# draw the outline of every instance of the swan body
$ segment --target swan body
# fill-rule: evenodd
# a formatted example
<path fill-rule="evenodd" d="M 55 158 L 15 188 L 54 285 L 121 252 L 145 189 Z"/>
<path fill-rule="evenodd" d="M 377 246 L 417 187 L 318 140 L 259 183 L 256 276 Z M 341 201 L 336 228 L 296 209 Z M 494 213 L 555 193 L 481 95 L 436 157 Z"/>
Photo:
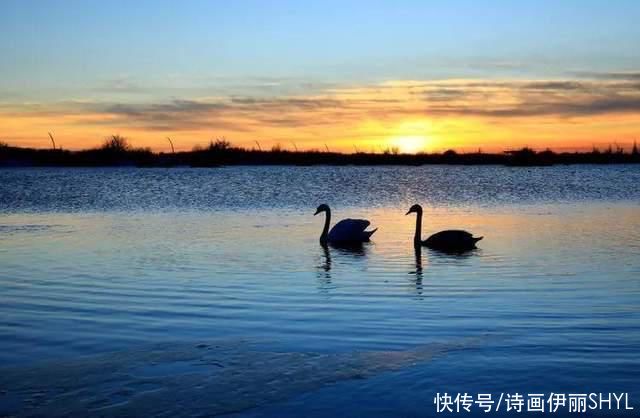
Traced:
<path fill-rule="evenodd" d="M 446 231 L 441 231 L 432 235 L 422 242 L 422 245 L 428 247 L 438 249 L 438 248 L 455 250 L 458 249 L 474 249 L 476 243 L 484 237 L 475 237 L 469 232 L 462 230 L 444 230 Z"/>
<path fill-rule="evenodd" d="M 329 227 L 331 218 L 331 212 L 329 206 L 325 204 L 321 204 L 317 209 L 314 215 L 325 212 L 325 224 L 320 238 L 320 242 L 323 246 L 329 243 L 346 245 L 353 244 L 358 244 L 369 241 L 371 236 L 378 228 L 367 232 L 366 228 L 371 224 L 368 220 L 347 218 L 340 221 L 329 231 Z"/>
<path fill-rule="evenodd" d="M 414 237 L 414 246 L 418 248 L 422 246 L 436 250 L 447 252 L 462 252 L 471 250 L 477 248 L 475 244 L 484 237 L 475 237 L 469 232 L 462 230 L 447 230 L 438 232 L 432 235 L 422 242 L 421 238 L 422 220 L 423 211 L 421 205 L 413 205 L 406 214 L 417 213 L 416 224 L 416 229 Z"/>

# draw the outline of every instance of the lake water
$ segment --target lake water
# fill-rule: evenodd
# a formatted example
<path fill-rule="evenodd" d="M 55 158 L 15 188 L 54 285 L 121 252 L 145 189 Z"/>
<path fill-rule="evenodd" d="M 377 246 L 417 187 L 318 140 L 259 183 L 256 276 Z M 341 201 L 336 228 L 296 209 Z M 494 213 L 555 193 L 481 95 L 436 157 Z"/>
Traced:
<path fill-rule="evenodd" d="M 274 417 L 328 416 L 435 416 L 435 393 L 499 394 L 625 392 L 635 410 L 621 414 L 634 417 L 640 408 L 640 166 L 577 166 L 534 168 L 427 167 L 239 167 L 211 169 L 0 169 L 0 416 L 132 415 Z M 464 256 L 441 255 L 426 249 L 416 255 L 411 242 L 416 218 L 403 215 L 412 203 L 421 203 L 425 211 L 423 236 L 447 228 L 462 228 L 485 237 L 477 250 Z M 318 240 L 324 218 L 312 216 L 318 203 L 329 203 L 334 218 L 363 217 L 380 229 L 359 252 L 320 247 Z M 492 416 L 512 416 L 503 409 Z"/>

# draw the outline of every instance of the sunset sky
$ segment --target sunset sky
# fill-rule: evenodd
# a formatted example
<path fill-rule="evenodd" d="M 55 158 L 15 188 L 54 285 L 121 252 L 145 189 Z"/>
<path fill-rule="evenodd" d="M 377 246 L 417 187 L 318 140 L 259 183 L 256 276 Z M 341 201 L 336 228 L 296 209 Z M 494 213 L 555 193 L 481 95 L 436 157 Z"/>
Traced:
<path fill-rule="evenodd" d="M 583 149 L 615 143 L 627 145 L 640 138 L 640 1 L 400 1 L 92 1 L 1 0 L 0 9 L 0 141 L 22 146 L 49 147 L 47 132 L 52 132 L 61 147 L 75 149 L 96 146 L 112 133 L 127 136 L 133 145 L 166 152 L 170 136 L 177 149 L 187 150 L 217 137 L 225 137 L 236 145 L 267 148 L 279 143 L 284 148 L 317 149 L 379 151 L 396 145 L 402 152 L 437 151 L 445 149 L 497 151 L 526 145 L 536 148 Z"/>

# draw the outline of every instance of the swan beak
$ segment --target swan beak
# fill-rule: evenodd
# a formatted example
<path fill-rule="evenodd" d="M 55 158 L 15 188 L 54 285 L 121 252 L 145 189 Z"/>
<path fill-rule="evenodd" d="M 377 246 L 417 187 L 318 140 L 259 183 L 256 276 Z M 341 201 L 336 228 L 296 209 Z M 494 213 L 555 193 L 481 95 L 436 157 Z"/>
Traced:
<path fill-rule="evenodd" d="M 410 210 L 405 214 L 405 216 L 410 214 L 411 213 L 413 212 Z"/>
<path fill-rule="evenodd" d="M 318 210 L 314 213 L 314 217 L 315 216 L 321 212 Z"/>

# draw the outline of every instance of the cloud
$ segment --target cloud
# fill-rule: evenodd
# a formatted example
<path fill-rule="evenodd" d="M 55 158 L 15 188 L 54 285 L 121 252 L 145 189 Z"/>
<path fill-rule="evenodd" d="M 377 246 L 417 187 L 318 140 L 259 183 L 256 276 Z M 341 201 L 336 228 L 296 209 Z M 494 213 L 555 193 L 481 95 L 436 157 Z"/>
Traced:
<path fill-rule="evenodd" d="M 518 117 L 551 116 L 572 117 L 591 116 L 615 113 L 640 113 L 640 97 L 614 97 L 610 98 L 596 98 L 580 102 L 555 102 L 525 103 L 519 106 L 495 107 L 482 108 L 480 107 L 469 107 L 465 109 L 461 108 L 456 109 L 456 114 L 493 117 Z M 439 113 L 451 114 L 450 109 L 442 108 Z"/>
<path fill-rule="evenodd" d="M 493 117 L 521 117 L 550 116 L 569 117 L 592 116 L 613 113 L 640 113 L 640 91 L 637 83 L 630 81 L 607 81 L 544 80 L 522 81 L 461 81 L 436 82 L 429 85 L 421 84 L 418 91 L 413 90 L 413 94 L 421 94 L 424 99 L 425 111 L 433 114 L 466 115 Z"/>
<path fill-rule="evenodd" d="M 71 123 L 88 124 L 117 127 L 129 127 L 156 131 L 204 130 L 225 130 L 243 132 L 258 131 L 262 128 L 332 127 L 370 120 L 381 121 L 413 117 L 437 118 L 442 117 L 511 118 L 530 118 L 551 116 L 561 118 L 574 118 L 613 114 L 640 114 L 640 73 L 598 73 L 598 77 L 552 80 L 485 80 L 481 79 L 423 80 L 397 80 L 378 84 L 348 87 L 330 87 L 316 94 L 263 96 L 237 95 L 191 98 L 175 98 L 160 102 L 132 102 L 69 101 L 53 104 L 26 103 L 19 105 L 0 104 L 0 113 L 26 117 L 30 115 L 66 117 Z M 135 89 L 134 85 L 115 83 L 114 88 Z"/>
<path fill-rule="evenodd" d="M 526 83 L 521 87 L 524 89 L 535 90 L 558 91 L 566 91 L 585 90 L 585 84 L 575 81 L 534 81 Z"/>
<path fill-rule="evenodd" d="M 201 129 L 213 126 L 231 126 L 221 119 L 228 105 L 221 102 L 209 102 L 187 99 L 175 99 L 166 103 L 137 104 L 133 103 L 98 104 L 93 111 L 109 116 L 103 123 L 107 125 L 133 126 L 139 128 L 159 131 L 182 129 Z"/>
<path fill-rule="evenodd" d="M 636 71 L 621 72 L 604 72 L 582 71 L 576 71 L 569 74 L 576 77 L 588 79 L 611 80 L 631 80 L 640 81 L 640 72 Z"/>
<path fill-rule="evenodd" d="M 79 91 L 100 97 L 105 100 L 111 100 L 115 97 L 157 96 L 184 97 L 193 97 L 197 95 L 212 94 L 230 97 L 234 96 L 247 96 L 254 95 L 258 97 L 309 94 L 341 86 L 335 82 L 305 79 L 298 77 L 236 77 L 222 76 L 190 77 L 170 76 L 150 78 L 142 81 L 128 76 L 123 76 L 101 81 L 95 87 Z"/>

